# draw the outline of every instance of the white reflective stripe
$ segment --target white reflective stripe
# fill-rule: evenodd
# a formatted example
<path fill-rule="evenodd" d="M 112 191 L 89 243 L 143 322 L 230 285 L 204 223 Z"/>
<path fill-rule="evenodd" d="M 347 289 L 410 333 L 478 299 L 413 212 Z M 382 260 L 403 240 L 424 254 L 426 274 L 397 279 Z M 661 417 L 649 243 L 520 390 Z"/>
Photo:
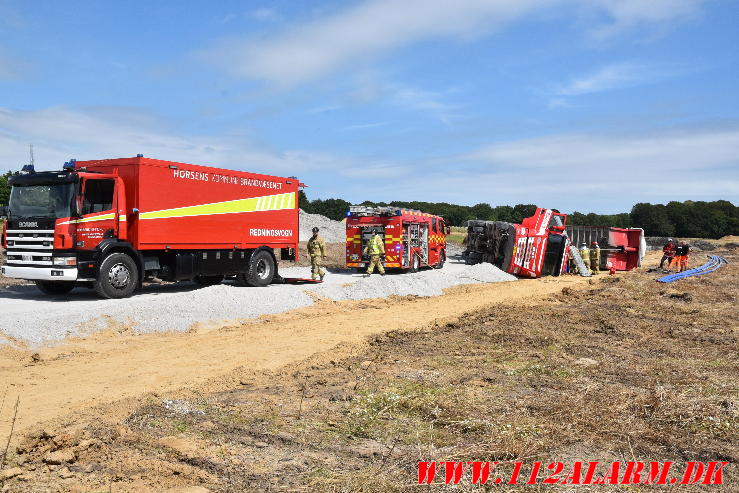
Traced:
<path fill-rule="evenodd" d="M 114 213 L 105 214 L 96 216 L 92 216 L 79 219 L 70 220 L 65 222 L 59 223 L 60 225 L 73 224 L 92 222 L 103 220 L 114 219 L 115 215 Z"/>
<path fill-rule="evenodd" d="M 12 233 L 18 234 L 39 233 L 53 234 L 55 230 L 11 230 L 9 229 L 5 232 L 8 234 L 14 234 Z"/>
<path fill-rule="evenodd" d="M 49 266 L 53 265 L 51 260 L 46 261 L 38 260 L 31 260 L 27 261 L 23 260 L 8 260 L 8 263 L 28 265 L 38 265 Z"/>
<path fill-rule="evenodd" d="M 6 236 L 7 240 L 26 242 L 35 241 L 49 241 L 53 240 L 53 237 L 25 237 L 23 238 L 11 236 Z"/>
<path fill-rule="evenodd" d="M 25 255 L 32 254 L 36 256 L 51 257 L 53 253 L 47 252 L 22 252 L 10 251 L 10 250 L 6 252 L 6 255 Z"/>
<path fill-rule="evenodd" d="M 49 246 L 37 245 L 17 245 L 13 244 L 12 248 L 24 249 L 28 249 L 32 250 L 37 249 L 49 249 L 49 250 L 53 249 L 53 245 L 51 243 Z"/>
<path fill-rule="evenodd" d="M 125 215 L 120 215 L 119 218 L 120 221 L 127 221 L 127 216 Z"/>

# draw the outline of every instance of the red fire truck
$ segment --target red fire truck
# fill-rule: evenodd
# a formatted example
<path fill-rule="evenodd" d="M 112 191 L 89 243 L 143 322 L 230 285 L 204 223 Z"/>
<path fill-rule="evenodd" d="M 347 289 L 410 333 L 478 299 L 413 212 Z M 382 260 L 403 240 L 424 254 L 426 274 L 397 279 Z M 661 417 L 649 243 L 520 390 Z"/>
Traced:
<path fill-rule="evenodd" d="M 78 285 L 94 288 L 101 297 L 118 298 L 130 296 L 147 276 L 169 281 L 192 280 L 204 285 L 218 284 L 227 276 L 235 276 L 240 284 L 265 287 L 277 277 L 277 251 L 281 259 L 296 260 L 298 243 L 298 189 L 302 184 L 294 177 L 286 178 L 138 157 L 64 163 L 63 171 L 35 172 L 27 166 L 25 172 L 10 178 L 11 192 L 3 241 L 7 256 L 1 272 L 8 277 L 33 280 L 43 292 L 62 295 Z"/>
<path fill-rule="evenodd" d="M 367 267 L 369 259 L 364 250 L 375 229 L 385 242 L 385 258 L 383 264 L 386 268 L 394 268 L 416 272 L 422 267 L 442 268 L 446 259 L 446 236 L 450 232 L 443 218 L 418 211 L 402 209 L 394 207 L 379 207 L 351 206 L 346 219 L 346 266 L 362 269 Z"/>
<path fill-rule="evenodd" d="M 535 278 L 545 275 L 559 275 L 564 272 L 569 256 L 569 239 L 565 233 L 566 215 L 553 212 L 549 209 L 537 208 L 533 216 L 524 219 L 520 225 L 501 221 L 486 221 L 476 220 L 468 221 L 468 230 L 466 242 L 466 249 L 463 255 L 467 264 L 486 262 L 492 263 L 506 272 L 519 276 Z"/>

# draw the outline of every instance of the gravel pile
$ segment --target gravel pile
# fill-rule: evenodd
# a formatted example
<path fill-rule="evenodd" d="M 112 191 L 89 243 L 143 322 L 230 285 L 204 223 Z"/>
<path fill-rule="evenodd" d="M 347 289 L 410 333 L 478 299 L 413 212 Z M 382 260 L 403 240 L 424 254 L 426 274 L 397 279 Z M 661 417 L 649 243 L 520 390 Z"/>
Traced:
<path fill-rule="evenodd" d="M 444 289 L 460 284 L 501 282 L 517 280 L 514 276 L 507 274 L 491 264 L 479 264 L 467 267 L 460 267 L 460 264 L 448 264 L 443 270 L 426 270 L 416 273 L 397 274 L 392 273 L 385 276 L 375 275 L 366 278 L 362 277 L 350 285 L 336 284 L 329 285 L 325 284 L 310 289 L 320 295 L 335 300 L 357 300 L 371 298 L 382 298 L 394 295 L 438 296 L 443 294 Z"/>
<path fill-rule="evenodd" d="M 78 288 L 63 296 L 43 296 L 33 285 L 0 286 L 0 344 L 22 341 L 33 347 L 73 336 L 84 336 L 101 330 L 112 329 L 125 332 L 142 333 L 189 330 L 193 324 L 233 320 L 253 319 L 265 314 L 275 314 L 311 305 L 313 301 L 307 290 L 334 300 L 353 300 L 401 295 L 436 296 L 443 294 L 443 290 L 454 285 L 508 281 L 516 279 L 490 264 L 467 266 L 459 260 L 449 260 L 441 270 L 426 270 L 416 273 L 390 273 L 385 276 L 374 275 L 369 277 L 346 270 L 330 270 L 322 284 L 286 285 L 274 285 L 264 288 L 241 287 L 228 282 L 216 286 L 200 287 L 190 283 L 148 285 L 133 297 L 119 300 L 100 300 L 92 290 Z M 310 278 L 310 267 L 294 267 L 280 270 L 283 277 Z"/>
<path fill-rule="evenodd" d="M 311 305 L 314 301 L 303 291 L 287 285 L 273 285 L 265 289 L 244 287 L 228 284 L 199 288 L 189 283 L 158 286 L 148 286 L 134 297 L 118 300 L 103 300 L 96 297 L 95 291 L 79 288 L 64 296 L 44 296 L 33 286 L 12 286 L 0 290 L 0 343 L 3 342 L 2 334 L 37 345 L 71 336 L 80 336 L 111 328 L 139 333 L 173 331 L 186 331 L 195 323 L 212 321 L 256 318 L 261 315 L 278 313 Z"/>
<path fill-rule="evenodd" d="M 344 243 L 346 240 L 346 230 L 345 223 L 339 221 L 335 221 L 322 215 L 316 214 L 310 214 L 305 212 L 301 209 L 299 213 L 299 222 L 300 226 L 299 241 L 308 241 L 312 235 L 312 228 L 317 226 L 320 230 L 320 234 L 327 243 Z"/>
<path fill-rule="evenodd" d="M 503 271 L 492 264 L 488 263 L 482 263 L 467 267 L 460 275 L 463 278 L 482 283 L 488 283 L 512 281 L 518 280 L 516 277 Z"/>

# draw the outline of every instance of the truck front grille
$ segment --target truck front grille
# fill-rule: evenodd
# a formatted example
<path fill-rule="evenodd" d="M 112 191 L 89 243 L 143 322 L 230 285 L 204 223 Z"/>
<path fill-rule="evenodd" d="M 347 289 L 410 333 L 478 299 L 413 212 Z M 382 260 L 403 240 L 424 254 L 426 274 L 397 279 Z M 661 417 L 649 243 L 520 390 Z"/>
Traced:
<path fill-rule="evenodd" d="M 6 265 L 32 266 L 52 266 L 52 257 L 54 234 L 54 230 L 6 230 L 6 236 L 7 240 Z"/>

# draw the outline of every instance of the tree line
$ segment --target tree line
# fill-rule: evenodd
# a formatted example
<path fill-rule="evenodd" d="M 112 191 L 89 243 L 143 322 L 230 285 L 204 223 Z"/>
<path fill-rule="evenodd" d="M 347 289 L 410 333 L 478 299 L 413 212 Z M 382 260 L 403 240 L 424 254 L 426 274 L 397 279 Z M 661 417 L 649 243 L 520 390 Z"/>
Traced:
<path fill-rule="evenodd" d="M 739 208 L 728 201 L 719 200 L 710 202 L 700 201 L 670 202 L 665 205 L 661 204 L 639 203 L 632 207 L 631 211 L 617 214 L 603 214 L 574 212 L 568 215 L 567 222 L 572 225 L 627 227 L 636 227 L 643 228 L 647 236 L 669 236 L 703 238 L 719 238 L 726 235 L 739 235 Z M 537 206 L 533 204 L 525 204 L 494 206 L 484 203 L 468 206 L 439 202 L 398 201 L 386 202 L 365 201 L 358 205 L 375 206 L 391 206 L 401 208 L 414 209 L 444 217 L 451 226 L 464 226 L 468 220 L 475 219 L 519 223 L 525 218 L 534 214 Z M 344 199 L 323 199 L 309 200 L 304 192 L 300 190 L 299 205 L 307 213 L 320 214 L 335 220 L 342 220 L 352 204 Z"/>
<path fill-rule="evenodd" d="M 665 205 L 661 204 L 639 203 L 634 205 L 630 212 L 610 215 L 574 212 L 568 215 L 568 225 L 582 225 L 624 227 L 641 227 L 648 236 L 670 236 L 704 238 L 719 238 L 726 235 L 739 235 L 739 208 L 728 201 L 719 200 L 710 202 L 700 201 L 670 202 Z M 468 206 L 439 202 L 400 201 L 384 202 L 363 201 L 360 205 L 373 206 L 389 206 L 419 210 L 436 215 L 443 216 L 451 226 L 464 226 L 467 220 L 474 219 L 520 223 L 523 219 L 532 215 L 536 209 L 535 204 L 525 204 L 494 206 L 484 203 Z M 352 204 L 346 200 L 333 198 L 309 200 L 302 189 L 299 193 L 299 206 L 308 213 L 320 214 L 335 220 L 343 219 Z M 0 176 L 0 205 L 7 205 L 10 192 L 8 180 L 12 173 L 8 172 Z"/>

